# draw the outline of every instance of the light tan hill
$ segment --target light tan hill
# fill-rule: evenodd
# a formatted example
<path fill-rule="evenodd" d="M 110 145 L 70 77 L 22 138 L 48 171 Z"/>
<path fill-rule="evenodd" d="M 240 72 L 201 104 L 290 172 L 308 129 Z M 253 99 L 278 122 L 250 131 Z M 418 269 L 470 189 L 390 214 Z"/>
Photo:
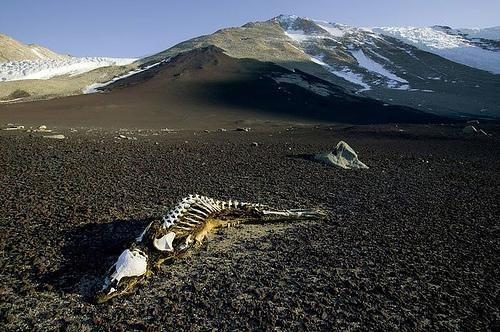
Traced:
<path fill-rule="evenodd" d="M 18 61 L 25 60 L 48 60 L 46 59 L 62 60 L 69 57 L 65 55 L 61 55 L 50 50 L 44 47 L 34 44 L 24 44 L 6 35 L 0 34 L 0 62 Z"/>

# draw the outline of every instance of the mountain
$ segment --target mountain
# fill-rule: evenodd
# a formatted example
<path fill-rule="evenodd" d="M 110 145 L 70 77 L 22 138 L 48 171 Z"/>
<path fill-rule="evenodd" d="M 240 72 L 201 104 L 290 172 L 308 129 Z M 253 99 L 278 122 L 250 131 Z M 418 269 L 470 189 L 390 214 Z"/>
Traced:
<path fill-rule="evenodd" d="M 392 104 L 401 104 L 428 112 L 451 116 L 500 117 L 500 98 L 497 90 L 500 85 L 500 76 L 495 74 L 500 68 L 497 63 L 500 58 L 498 51 L 486 50 L 476 46 L 469 47 L 488 55 L 477 60 L 485 60 L 484 66 L 490 65 L 493 72 L 483 70 L 461 64 L 429 51 L 422 46 L 424 42 L 413 45 L 385 33 L 378 33 L 376 28 L 359 28 L 292 16 L 281 16 L 268 21 L 250 23 L 238 28 L 222 29 L 210 35 L 198 37 L 179 44 L 167 50 L 140 60 L 144 66 L 166 59 L 178 53 L 209 45 L 214 45 L 225 50 L 228 55 L 237 58 L 248 58 L 272 62 L 289 69 L 297 69 L 343 87 L 349 91 Z M 447 44 L 447 39 L 441 39 L 443 49 Z"/>
<path fill-rule="evenodd" d="M 439 117 L 406 107 L 388 105 L 375 100 L 351 94 L 338 86 L 303 72 L 290 70 L 272 63 L 249 59 L 239 59 L 229 56 L 221 49 L 214 46 L 208 46 L 179 54 L 138 73 L 113 82 L 104 88 L 105 92 L 38 102 L 4 105 L 1 114 L 15 122 L 26 124 L 44 123 L 48 125 L 55 123 L 59 126 L 77 126 L 84 125 L 95 126 L 161 128 L 167 126 L 177 128 L 217 128 L 221 126 L 235 126 L 243 121 L 266 121 L 272 119 L 280 121 L 356 123 L 360 124 L 398 122 L 424 123 L 447 121 Z"/>
<path fill-rule="evenodd" d="M 54 76 L 40 84 L 40 80 L 19 80 L 0 83 L 0 98 L 6 102 L 18 100 L 22 101 L 80 94 L 91 94 L 88 98 L 70 99 L 79 102 L 98 100 L 106 105 L 111 99 L 93 94 L 99 92 L 110 97 L 120 95 L 120 99 L 112 99 L 122 106 L 132 108 L 137 105 L 181 110 L 206 104 L 228 110 L 231 104 L 235 109 L 284 116 L 283 109 L 300 118 L 361 123 L 383 121 L 405 122 L 403 109 L 408 113 L 407 121 L 420 121 L 445 117 L 462 118 L 500 118 L 500 96 L 498 92 L 500 82 L 497 40 L 482 37 L 495 38 L 495 29 L 476 32 L 440 26 L 429 28 L 361 28 L 293 16 L 282 15 L 267 21 L 248 23 L 241 27 L 222 29 L 212 34 L 194 38 L 125 66 L 114 65 L 74 75 Z M 248 65 L 255 70 L 253 75 L 242 75 L 236 80 L 235 74 L 220 76 L 216 84 L 204 76 L 204 70 L 189 82 L 196 85 L 188 95 L 178 87 L 186 85 L 183 79 L 166 78 L 158 68 L 170 68 L 174 59 L 178 64 L 179 56 L 196 54 L 207 49 L 216 50 L 234 61 L 241 72 L 249 72 Z M 209 56 L 200 56 L 198 60 L 200 69 L 224 70 L 221 66 L 211 67 Z M 157 75 L 163 76 L 163 81 L 176 86 L 164 85 L 150 85 L 158 80 Z M 265 88 L 281 89 L 267 95 L 261 90 Z M 198 92 L 211 91 L 215 94 L 204 94 L 205 101 Z M 262 87 L 255 83 L 254 77 L 260 77 Z M 299 97 L 307 96 L 307 104 L 302 103 Z M 219 53 L 215 61 L 223 61 Z M 275 98 L 278 102 L 271 102 L 269 98 Z M 127 100 L 129 104 L 122 104 L 121 100 Z M 453 57 L 461 53 L 461 59 Z M 483 54 L 471 58 L 471 54 Z M 288 97 L 283 99 L 284 90 Z M 299 104 L 304 110 L 297 110 Z"/>
<path fill-rule="evenodd" d="M 129 65 L 138 59 L 99 57 L 77 57 L 58 54 L 46 48 L 36 45 L 26 45 L 7 36 L 0 34 L 0 102 L 18 101 L 19 100 L 26 101 L 80 94 L 82 89 L 96 81 L 107 80 L 130 69 L 135 67 Z"/>

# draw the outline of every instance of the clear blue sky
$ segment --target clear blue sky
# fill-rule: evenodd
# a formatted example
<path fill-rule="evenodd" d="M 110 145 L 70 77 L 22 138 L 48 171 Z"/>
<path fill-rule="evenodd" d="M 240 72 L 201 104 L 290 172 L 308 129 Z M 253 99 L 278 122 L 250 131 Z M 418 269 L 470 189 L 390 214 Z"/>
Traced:
<path fill-rule="evenodd" d="M 267 20 L 282 13 L 308 17 L 358 26 L 378 26 L 397 25 L 428 26 L 438 24 L 459 27 L 484 27 L 500 25 L 500 0 L 304 0 L 253 0 L 247 1 L 237 0 L 37 0 L 1 0 L 0 13 L 0 32 L 26 43 L 36 43 L 62 53 L 80 56 L 88 55 L 119 56 L 141 56 L 160 51 L 188 38 L 211 33 L 222 27 L 239 26 L 250 21 Z"/>

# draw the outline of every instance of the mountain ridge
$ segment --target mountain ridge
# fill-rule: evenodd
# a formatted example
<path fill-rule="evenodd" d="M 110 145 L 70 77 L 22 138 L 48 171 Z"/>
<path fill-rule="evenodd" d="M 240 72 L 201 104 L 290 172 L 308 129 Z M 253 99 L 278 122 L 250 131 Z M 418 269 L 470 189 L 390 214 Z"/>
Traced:
<path fill-rule="evenodd" d="M 240 27 L 223 28 L 212 34 L 192 38 L 153 55 L 140 59 L 129 66 L 113 67 L 113 75 L 100 68 L 101 74 L 96 75 L 99 70 L 75 76 L 79 80 L 69 94 L 97 92 L 119 81 L 141 73 L 179 54 L 209 46 L 216 46 L 235 59 L 253 59 L 263 62 L 271 62 L 292 71 L 300 71 L 341 87 L 353 95 L 358 95 L 392 105 L 403 105 L 429 113 L 455 117 L 500 118 L 500 102 L 497 88 L 500 84 L 500 76 L 456 62 L 390 35 L 387 31 L 379 34 L 372 28 L 361 28 L 298 17 L 281 15 L 266 21 L 250 22 Z M 464 37 L 465 33 L 460 33 L 445 26 L 430 28 L 433 33 L 469 44 L 471 48 L 496 54 L 493 39 L 489 45 L 482 39 Z M 14 85 L 10 82 L 0 83 L 0 99 L 2 99 L 2 90 L 12 93 L 13 86 L 22 87 L 30 81 L 20 81 Z M 68 76 L 63 84 L 73 84 L 74 80 Z M 47 81 L 62 80 L 59 76 Z M 482 49 L 483 46 L 494 50 Z M 91 84 L 82 86 L 86 81 Z M 94 75 L 91 80 L 85 78 Z"/>
<path fill-rule="evenodd" d="M 31 124 L 42 121 L 49 126 L 97 126 L 148 128 L 164 128 L 166 123 L 170 127 L 215 129 L 224 126 L 234 126 L 239 123 L 256 123 L 270 121 L 281 123 L 350 123 L 361 124 L 384 123 L 442 123 L 450 120 L 403 106 L 390 105 L 361 96 L 352 95 L 343 88 L 303 72 L 289 70 L 270 62 L 264 62 L 253 59 L 240 59 L 228 56 L 222 49 L 212 46 L 207 46 L 179 54 L 169 60 L 106 86 L 101 93 L 90 94 L 30 103 L 11 104 L 0 107 L 0 116 L 8 117 L 12 122 Z"/>
<path fill-rule="evenodd" d="M 164 51 L 140 60 L 143 65 L 151 64 L 188 50 L 209 45 L 215 45 L 223 49 L 230 55 L 237 58 L 252 58 L 262 61 L 270 61 L 290 69 L 298 69 L 321 78 L 357 93 L 393 104 L 401 104 L 438 114 L 445 114 L 457 117 L 470 116 L 486 118 L 491 117 L 500 117 L 500 101 L 496 91 L 500 81 L 500 76 L 455 62 L 405 43 L 399 39 L 375 33 L 366 27 L 362 29 L 292 16 L 279 16 L 267 21 L 247 23 L 241 27 L 222 29 L 210 35 L 201 36 L 182 42 Z"/>

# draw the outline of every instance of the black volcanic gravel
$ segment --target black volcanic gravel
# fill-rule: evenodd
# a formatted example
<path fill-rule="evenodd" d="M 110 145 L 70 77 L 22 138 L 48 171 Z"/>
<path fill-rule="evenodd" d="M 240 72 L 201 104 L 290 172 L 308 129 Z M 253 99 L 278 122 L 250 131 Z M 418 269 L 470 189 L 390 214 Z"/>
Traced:
<path fill-rule="evenodd" d="M 492 126 L 493 137 L 463 138 L 460 126 L 402 126 L 367 127 L 297 128 L 268 127 L 248 132 L 182 132 L 174 134 L 148 131 L 126 134 L 138 140 L 116 140 L 117 133 L 100 131 L 68 133 L 65 141 L 50 140 L 20 132 L 0 132 L 0 330 L 8 330 L 283 330 L 450 330 L 500 330 L 499 259 L 500 218 L 499 213 L 500 130 Z M 90 299 L 112 262 L 147 223 L 173 203 L 190 193 L 264 203 L 280 207 L 322 207 L 331 211 L 328 220 L 239 226 L 219 231 L 199 251 L 161 270 L 133 293 L 104 305 L 94 305 Z M 325 166 L 307 159 L 309 154 L 332 148 L 341 138 L 347 141 L 371 169 L 349 171 Z"/>

